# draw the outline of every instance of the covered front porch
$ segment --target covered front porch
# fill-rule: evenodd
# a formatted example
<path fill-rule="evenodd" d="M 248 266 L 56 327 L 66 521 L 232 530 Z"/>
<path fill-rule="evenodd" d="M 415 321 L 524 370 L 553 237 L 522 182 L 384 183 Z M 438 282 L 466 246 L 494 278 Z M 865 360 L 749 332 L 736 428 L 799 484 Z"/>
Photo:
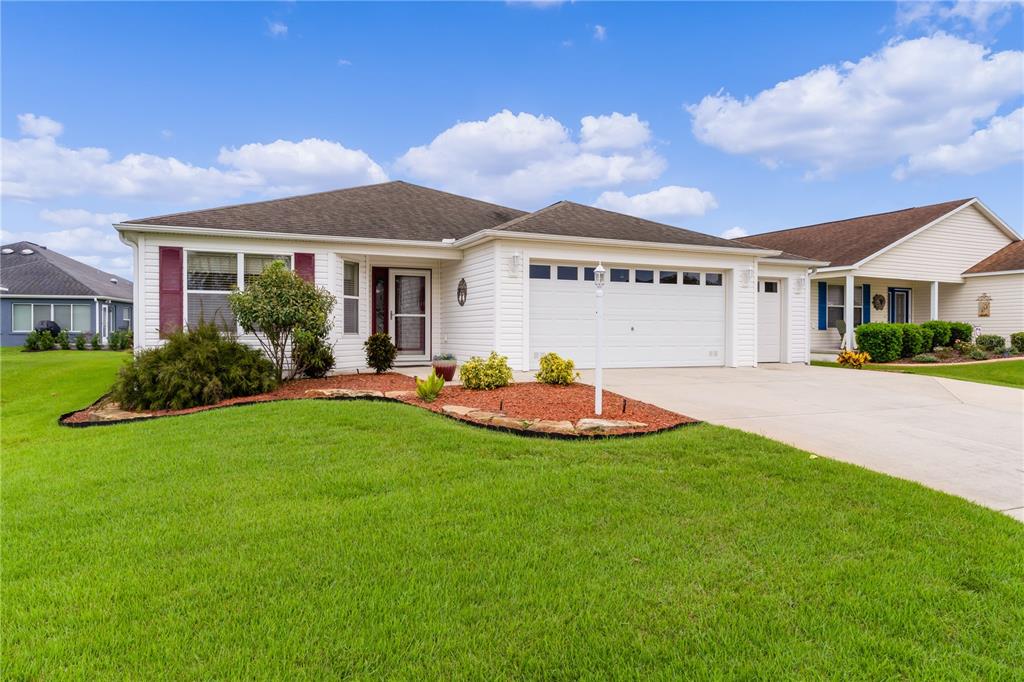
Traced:
<path fill-rule="evenodd" d="M 812 277 L 811 302 L 812 317 L 810 334 L 812 355 L 827 355 L 830 360 L 843 348 L 856 348 L 854 328 L 865 322 L 919 323 L 939 318 L 939 282 L 871 277 L 859 277 L 851 272 L 842 274 L 823 273 Z M 839 334 L 838 325 L 840 320 L 847 322 L 845 338 Z"/>

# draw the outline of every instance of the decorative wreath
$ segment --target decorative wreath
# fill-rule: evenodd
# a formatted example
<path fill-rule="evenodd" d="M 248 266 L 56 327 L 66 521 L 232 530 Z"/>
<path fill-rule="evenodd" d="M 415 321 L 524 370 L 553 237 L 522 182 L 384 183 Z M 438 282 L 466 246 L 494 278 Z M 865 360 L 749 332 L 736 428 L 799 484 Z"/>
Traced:
<path fill-rule="evenodd" d="M 875 294 L 872 299 L 872 305 L 875 310 L 882 310 L 885 306 L 885 297 L 880 294 Z"/>
<path fill-rule="evenodd" d="M 466 281 L 463 277 L 459 282 L 457 286 L 457 301 L 460 306 L 464 306 L 466 302 L 467 296 L 467 285 Z"/>

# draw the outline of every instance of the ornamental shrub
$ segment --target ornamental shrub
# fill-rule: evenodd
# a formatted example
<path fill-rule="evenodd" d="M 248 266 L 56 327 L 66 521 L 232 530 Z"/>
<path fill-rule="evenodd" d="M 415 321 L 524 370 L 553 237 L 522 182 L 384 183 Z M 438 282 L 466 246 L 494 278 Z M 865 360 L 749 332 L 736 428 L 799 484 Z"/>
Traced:
<path fill-rule="evenodd" d="M 43 351 L 48 351 L 54 349 L 56 344 L 56 341 L 53 335 L 47 330 L 39 332 L 37 344 L 38 350 Z"/>
<path fill-rule="evenodd" d="M 983 350 L 995 353 L 1000 353 L 1005 351 L 1006 342 L 1003 336 L 995 334 L 985 334 L 977 336 L 976 345 Z"/>
<path fill-rule="evenodd" d="M 941 360 L 933 354 L 929 353 L 922 353 L 916 355 L 912 357 L 913 362 L 920 363 L 937 363 Z"/>
<path fill-rule="evenodd" d="M 903 331 L 900 324 L 880 323 L 864 323 L 855 328 L 856 343 L 859 349 L 868 353 L 874 362 L 890 362 L 901 357 L 903 349 Z"/>
<path fill-rule="evenodd" d="M 954 345 L 958 342 L 970 342 L 973 337 L 973 327 L 971 324 L 963 322 L 949 322 L 951 333 L 950 344 Z"/>
<path fill-rule="evenodd" d="M 992 356 L 990 354 L 981 349 L 976 347 L 968 355 L 968 357 L 973 360 L 985 360 L 990 358 Z"/>
<path fill-rule="evenodd" d="M 949 322 L 938 320 L 923 322 L 921 326 L 933 330 L 932 347 L 939 346 L 949 346 L 951 343 L 951 327 Z"/>
<path fill-rule="evenodd" d="M 921 352 L 926 352 L 930 350 L 934 350 L 936 346 L 934 342 L 934 332 L 933 328 L 916 325 L 921 335 Z"/>
<path fill-rule="evenodd" d="M 570 385 L 580 376 L 575 370 L 574 361 L 570 359 L 564 359 L 554 352 L 550 352 L 541 357 L 539 370 L 536 375 L 536 379 L 541 383 L 559 385 Z"/>
<path fill-rule="evenodd" d="M 931 345 L 925 346 L 925 335 L 924 331 L 920 325 L 908 323 L 898 324 L 902 331 L 902 348 L 901 357 L 908 358 L 931 350 Z M 928 330 L 928 341 L 931 337 L 931 330 Z"/>
<path fill-rule="evenodd" d="M 512 383 L 512 370 L 508 364 L 507 357 L 499 355 L 493 350 L 486 360 L 479 357 L 472 357 L 461 366 L 459 375 L 463 386 L 470 389 L 489 389 L 507 386 Z"/>
<path fill-rule="evenodd" d="M 137 410 L 164 409 L 182 409 L 213 404 L 230 398 L 257 394 L 273 390 L 278 383 L 275 365 L 259 350 L 248 347 L 225 335 L 213 323 L 201 323 L 186 330 L 173 333 L 163 346 L 140 351 L 120 370 L 112 391 L 113 397 L 123 408 Z"/>
<path fill-rule="evenodd" d="M 110 334 L 108 341 L 108 349 L 114 351 L 120 351 L 132 348 L 133 344 L 133 333 L 129 330 L 118 330 Z"/>
<path fill-rule="evenodd" d="M 58 334 L 56 338 L 57 344 L 64 350 L 70 350 L 70 338 L 68 333 L 66 329 L 62 329 Z"/>
<path fill-rule="evenodd" d="M 426 379 L 415 378 L 416 384 L 416 392 L 419 398 L 427 402 L 432 402 L 437 399 L 445 383 L 444 378 L 435 372 L 430 372 Z"/>
<path fill-rule="evenodd" d="M 40 333 L 34 330 L 28 333 L 23 344 L 24 350 L 32 352 L 40 350 L 39 345 Z"/>
<path fill-rule="evenodd" d="M 303 372 L 307 377 L 319 378 L 325 376 L 335 365 L 335 359 L 332 348 L 327 345 L 325 338 L 317 334 L 303 330 L 296 330 L 293 344 L 292 353 L 295 363 L 304 368 Z"/>
<path fill-rule="evenodd" d="M 93 350 L 102 350 L 102 339 L 100 334 L 96 333 L 91 336 L 91 346 Z"/>
<path fill-rule="evenodd" d="M 837 357 L 837 361 L 841 366 L 856 369 L 861 369 L 863 365 L 871 360 L 871 356 L 865 352 L 860 352 L 847 349 L 840 352 Z"/>
<path fill-rule="evenodd" d="M 76 336 L 75 341 L 75 346 L 77 350 L 85 350 L 87 345 L 88 337 L 88 333 L 81 333 Z"/>
<path fill-rule="evenodd" d="M 1010 334 L 1011 349 L 1016 353 L 1024 353 L 1024 331 L 1020 332 Z"/>
<path fill-rule="evenodd" d="M 397 349 L 390 336 L 382 331 L 368 337 L 364 344 L 367 365 L 372 368 L 378 373 L 386 372 L 392 368 L 397 354 Z"/>

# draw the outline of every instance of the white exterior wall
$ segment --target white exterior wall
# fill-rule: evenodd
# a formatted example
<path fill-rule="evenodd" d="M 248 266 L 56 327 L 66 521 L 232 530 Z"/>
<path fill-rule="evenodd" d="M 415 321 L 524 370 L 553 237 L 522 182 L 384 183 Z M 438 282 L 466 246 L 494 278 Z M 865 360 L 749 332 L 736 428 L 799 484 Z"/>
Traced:
<path fill-rule="evenodd" d="M 964 277 L 964 283 L 959 285 L 940 285 L 939 296 L 939 305 L 940 317 L 945 320 L 966 322 L 981 328 L 981 334 L 998 334 L 1006 337 L 1008 342 L 1011 333 L 1024 331 L 1024 273 Z M 991 297 L 991 317 L 979 317 L 977 299 L 984 293 Z"/>
<path fill-rule="evenodd" d="M 781 279 L 783 333 L 782 362 L 797 363 L 805 363 L 809 361 L 810 343 L 809 328 L 811 321 L 809 302 L 809 290 L 811 286 L 807 267 L 773 265 L 769 259 L 762 259 L 758 265 L 759 278 Z"/>
<path fill-rule="evenodd" d="M 461 261 L 443 263 L 440 267 L 440 326 L 439 344 L 435 353 L 444 352 L 453 353 L 461 363 L 473 356 L 486 356 L 496 348 L 497 292 L 496 246 L 491 242 L 466 249 Z M 457 300 L 457 289 L 459 281 L 464 278 L 467 285 L 466 305 L 460 307 Z"/>
<path fill-rule="evenodd" d="M 528 293 L 526 262 L 523 249 L 519 244 L 498 242 L 495 246 L 497 269 L 496 275 L 497 289 L 496 345 L 498 352 L 508 357 L 512 367 L 523 367 L 527 361 L 523 353 L 528 341 L 528 323 L 524 324 Z"/>
<path fill-rule="evenodd" d="M 860 266 L 855 273 L 859 276 L 947 282 L 961 282 L 961 273 L 1011 242 L 1011 238 L 1001 230 L 973 206 L 968 206 Z"/>

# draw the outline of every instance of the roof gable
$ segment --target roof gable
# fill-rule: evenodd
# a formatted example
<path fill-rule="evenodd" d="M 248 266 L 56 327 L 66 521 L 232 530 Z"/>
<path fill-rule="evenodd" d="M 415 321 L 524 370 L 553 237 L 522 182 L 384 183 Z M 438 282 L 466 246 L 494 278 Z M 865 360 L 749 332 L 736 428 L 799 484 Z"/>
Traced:
<path fill-rule="evenodd" d="M 31 242 L 23 241 L 2 246 L 4 250 L 9 249 L 13 252 L 0 255 L 0 285 L 7 289 L 6 295 L 73 296 L 132 299 L 133 287 L 131 282 Z"/>
<path fill-rule="evenodd" d="M 966 270 L 963 274 L 983 274 L 999 272 L 1016 271 L 1024 271 L 1024 240 L 1016 240 Z"/>

